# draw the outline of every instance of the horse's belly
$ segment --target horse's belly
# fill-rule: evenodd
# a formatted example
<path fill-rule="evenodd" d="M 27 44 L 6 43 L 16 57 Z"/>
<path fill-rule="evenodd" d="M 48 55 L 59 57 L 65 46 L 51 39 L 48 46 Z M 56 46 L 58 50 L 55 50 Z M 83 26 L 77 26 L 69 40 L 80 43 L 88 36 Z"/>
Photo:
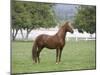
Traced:
<path fill-rule="evenodd" d="M 49 45 L 51 44 L 47 45 L 46 43 L 45 47 L 51 49 L 56 49 L 57 47 L 58 46 L 53 44 Z"/>

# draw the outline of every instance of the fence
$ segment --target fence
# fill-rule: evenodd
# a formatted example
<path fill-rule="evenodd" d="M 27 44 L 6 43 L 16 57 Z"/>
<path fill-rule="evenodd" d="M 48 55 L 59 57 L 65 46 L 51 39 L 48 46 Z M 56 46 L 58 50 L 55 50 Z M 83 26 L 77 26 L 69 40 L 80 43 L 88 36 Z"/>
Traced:
<path fill-rule="evenodd" d="M 66 40 L 69 41 L 67 40 L 72 40 L 73 39 L 77 41 L 80 40 L 95 40 L 95 32 L 94 34 L 90 34 L 85 32 L 84 33 L 80 33 L 76 30 L 75 29 L 73 34 L 69 33 L 66 34 Z M 34 40 L 38 35 L 42 34 L 55 35 L 53 34 L 57 33 L 58 29 L 35 29 L 37 30 L 32 30 L 30 34 L 29 35 L 28 40 Z M 17 40 L 22 40 L 23 39 L 19 30 L 18 33 L 16 37 Z M 23 31 L 24 37 L 26 35 L 26 31 L 24 29 Z"/>

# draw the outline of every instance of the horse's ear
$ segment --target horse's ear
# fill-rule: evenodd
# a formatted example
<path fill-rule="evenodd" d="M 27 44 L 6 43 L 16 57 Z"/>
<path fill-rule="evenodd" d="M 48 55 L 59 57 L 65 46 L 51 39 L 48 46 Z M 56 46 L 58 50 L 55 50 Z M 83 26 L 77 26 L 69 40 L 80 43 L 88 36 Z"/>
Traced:
<path fill-rule="evenodd" d="M 69 21 L 66 21 L 66 24 L 69 24 Z"/>
<path fill-rule="evenodd" d="M 68 21 L 67 20 L 64 24 L 65 25 L 67 25 L 71 22 Z"/>
<path fill-rule="evenodd" d="M 67 25 L 71 22 L 68 21 L 66 21 L 65 24 Z"/>
<path fill-rule="evenodd" d="M 69 23 L 69 21 L 66 22 Z"/>

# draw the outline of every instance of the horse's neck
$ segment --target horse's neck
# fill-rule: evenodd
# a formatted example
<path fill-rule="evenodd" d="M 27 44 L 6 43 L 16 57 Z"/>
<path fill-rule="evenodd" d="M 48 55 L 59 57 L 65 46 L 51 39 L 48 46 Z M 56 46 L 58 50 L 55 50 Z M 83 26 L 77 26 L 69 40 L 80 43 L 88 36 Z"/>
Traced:
<path fill-rule="evenodd" d="M 56 34 L 57 36 L 63 40 L 65 40 L 66 32 L 64 29 L 59 29 L 59 30 Z"/>

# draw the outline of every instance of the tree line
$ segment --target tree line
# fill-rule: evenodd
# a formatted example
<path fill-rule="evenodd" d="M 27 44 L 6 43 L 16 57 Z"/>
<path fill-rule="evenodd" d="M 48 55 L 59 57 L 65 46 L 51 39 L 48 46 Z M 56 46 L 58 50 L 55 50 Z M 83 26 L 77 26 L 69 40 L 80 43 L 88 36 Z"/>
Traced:
<path fill-rule="evenodd" d="M 56 4 L 45 3 L 33 2 L 15 1 L 13 0 L 12 3 L 12 8 L 11 6 L 12 12 L 12 26 L 11 24 L 12 28 L 12 38 L 14 41 L 17 35 L 18 31 L 20 31 L 23 38 L 23 39 L 27 40 L 30 32 L 34 29 L 42 27 L 47 28 L 56 26 L 58 21 L 57 21 L 59 17 L 57 17 L 55 13 L 53 8 L 55 5 Z M 79 5 L 78 9 L 77 7 L 77 12 L 74 13 L 76 13 L 74 17 L 73 15 L 73 19 L 74 27 L 75 27 L 80 31 L 78 32 L 82 32 L 85 31 L 91 34 L 96 32 L 96 7 L 94 6 Z M 26 30 L 26 34 L 27 33 L 25 37 L 22 30 Z"/>
<path fill-rule="evenodd" d="M 86 32 L 91 34 L 96 33 L 96 6 L 87 6 L 81 5 L 81 7 L 80 5 L 76 14 L 76 16 L 74 20 L 75 25 L 76 27 L 79 31 L 80 32 L 86 31 Z"/>
<path fill-rule="evenodd" d="M 45 27 L 46 28 L 55 26 L 56 24 L 54 17 L 54 14 L 52 8 L 53 5 L 51 4 L 38 3 L 34 2 L 36 3 L 32 2 L 28 2 L 18 1 L 13 1 L 12 4 L 12 34 L 13 40 L 15 39 L 18 32 L 20 29 L 23 38 L 26 39 L 27 39 L 29 34 L 33 29 L 41 27 Z M 23 30 L 26 30 L 27 32 L 26 36 L 24 38 L 23 33 L 22 29 Z"/>

